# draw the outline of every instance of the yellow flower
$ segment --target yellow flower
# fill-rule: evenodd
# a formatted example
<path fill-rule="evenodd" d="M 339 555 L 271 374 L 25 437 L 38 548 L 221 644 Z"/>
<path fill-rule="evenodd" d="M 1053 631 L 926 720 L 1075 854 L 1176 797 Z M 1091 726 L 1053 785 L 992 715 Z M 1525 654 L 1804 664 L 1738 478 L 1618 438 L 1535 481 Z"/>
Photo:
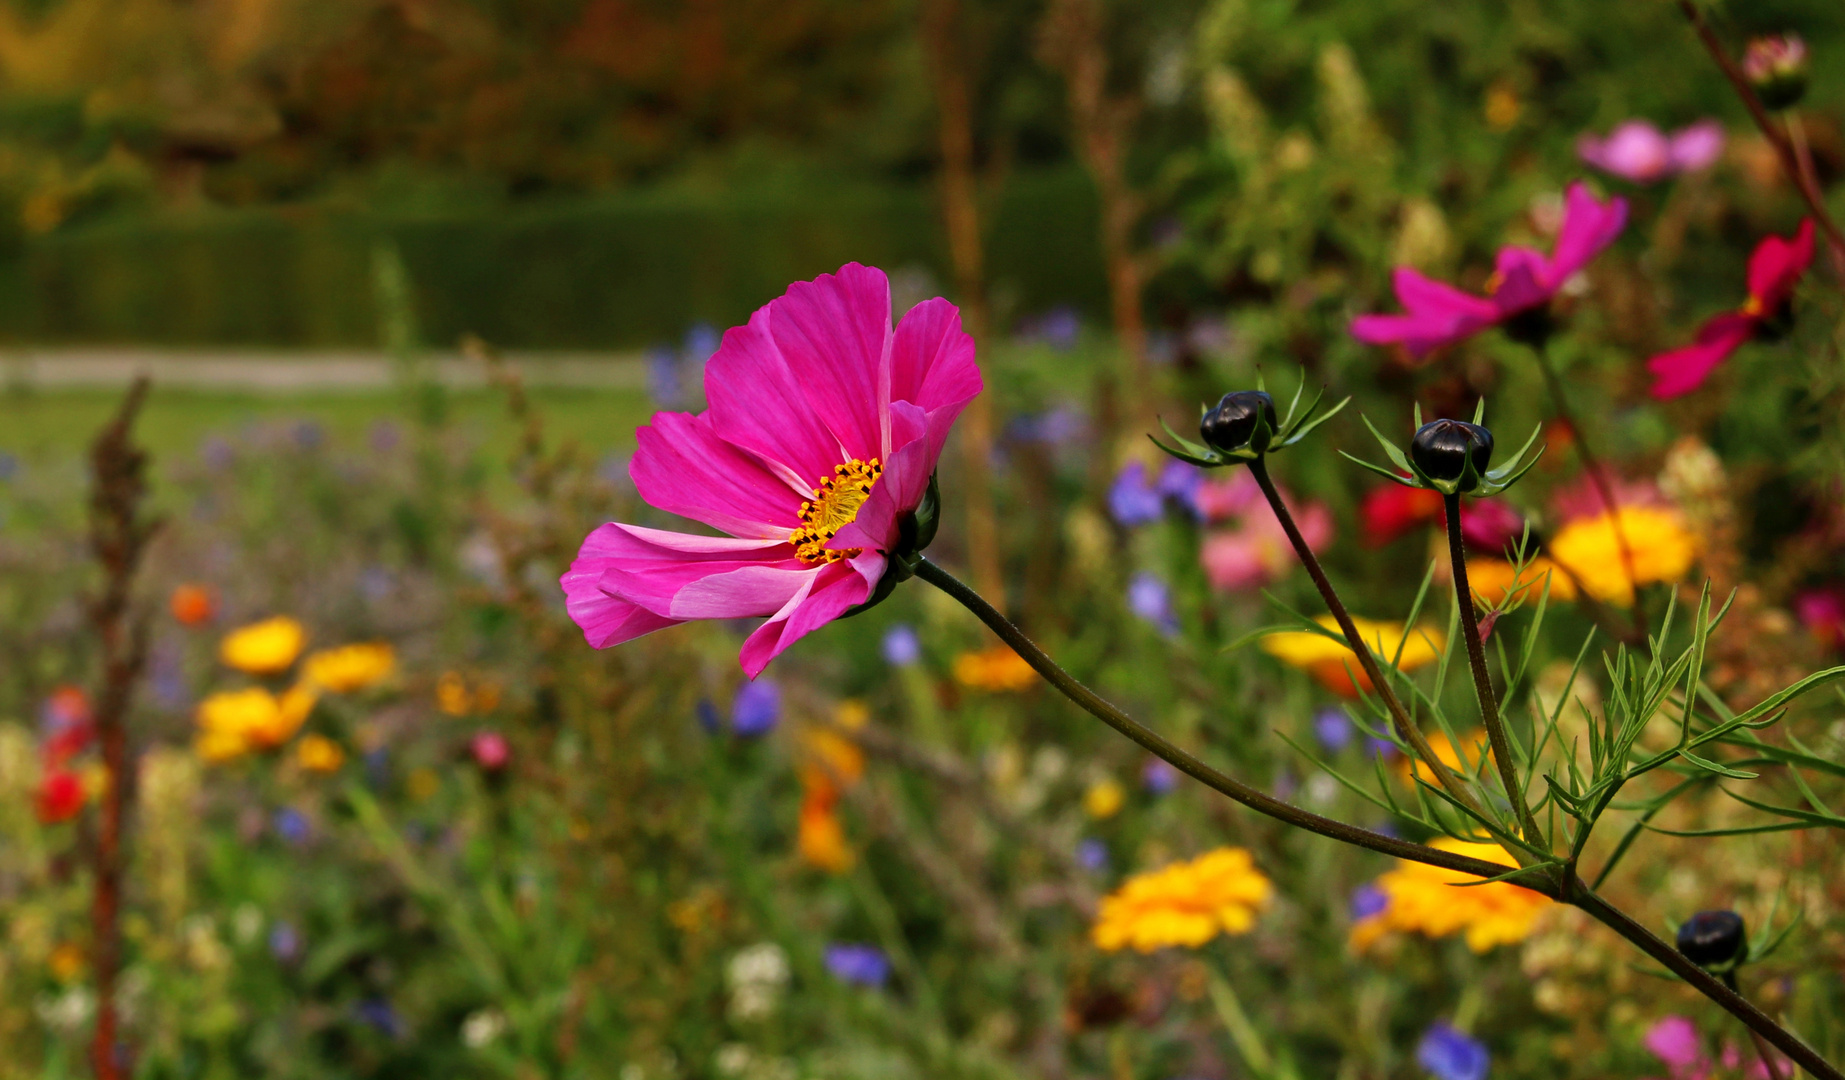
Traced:
<path fill-rule="evenodd" d="M 223 762 L 249 752 L 275 748 L 290 739 L 306 720 L 317 700 L 317 691 L 300 683 L 278 696 L 261 687 L 214 693 L 199 703 L 195 719 L 201 732 L 195 744 L 196 752 L 209 763 Z"/>
<path fill-rule="evenodd" d="M 422 802 L 434 797 L 441 789 L 441 778 L 434 770 L 424 767 L 411 770 L 406 779 L 406 791 L 414 801 Z"/>
<path fill-rule="evenodd" d="M 1399 867 L 1377 878 L 1376 885 L 1388 901 L 1382 911 L 1360 921 L 1352 930 L 1353 945 L 1361 949 L 1388 931 L 1414 932 L 1437 938 L 1462 933 L 1470 950 L 1481 954 L 1496 946 L 1517 943 L 1529 935 L 1540 913 L 1553 902 L 1540 894 L 1506 882 L 1479 884 L 1476 876 L 1414 862 L 1400 861 Z M 1433 848 L 1506 866 L 1509 870 L 1516 864 L 1500 845 L 1465 842 L 1443 837 L 1431 842 Z"/>
<path fill-rule="evenodd" d="M 1459 752 L 1444 732 L 1429 733 L 1427 740 L 1436 758 L 1451 769 L 1464 776 L 1472 776 L 1482 753 L 1490 753 L 1486 749 L 1487 737 L 1481 728 L 1460 736 L 1461 748 Z M 1430 784 L 1437 784 L 1437 778 L 1423 761 L 1412 761 L 1406 757 L 1398 762 L 1398 772 L 1407 781 L 1412 775 Z"/>
<path fill-rule="evenodd" d="M 1611 515 L 1605 514 L 1575 521 L 1563 527 L 1548 544 L 1551 558 L 1574 573 L 1585 590 L 1597 599 L 1625 606 L 1633 604 L 1633 589 Z M 1676 511 L 1654 507 L 1627 506 L 1618 508 L 1618 522 L 1632 556 L 1634 579 L 1641 584 L 1679 581 L 1688 574 L 1697 556 L 1696 540 Z"/>
<path fill-rule="evenodd" d="M 490 680 L 481 678 L 470 679 L 457 670 L 443 672 L 437 683 L 435 695 L 438 708 L 447 715 L 459 718 L 471 714 L 484 715 L 494 711 L 500 702 L 500 687 Z"/>
<path fill-rule="evenodd" d="M 305 771 L 328 774 L 336 772 L 342 767 L 345 757 L 344 751 L 338 743 L 322 735 L 310 733 L 300 740 L 296 748 L 296 761 Z"/>
<path fill-rule="evenodd" d="M 1307 671 L 1329 689 L 1346 697 L 1373 690 L 1367 676 L 1359 669 L 1355 654 L 1340 641 L 1308 631 L 1291 631 L 1266 636 L 1262 641 L 1262 650 L 1290 665 Z M 1354 617 L 1353 625 L 1381 665 L 1390 663 L 1400 645 L 1403 652 L 1396 665 L 1406 673 L 1439 658 L 1446 635 L 1430 626 L 1406 631 L 1402 623 Z M 1335 635 L 1340 633 L 1336 619 L 1325 614 L 1314 620 Z"/>
<path fill-rule="evenodd" d="M 1097 782 L 1086 790 L 1083 797 L 1083 807 L 1090 817 L 1100 820 L 1110 818 L 1120 811 L 1125 799 L 1125 793 L 1121 785 L 1115 781 L 1110 779 Z"/>
<path fill-rule="evenodd" d="M 1578 595 L 1574 580 L 1549 558 L 1540 556 L 1527 562 L 1515 582 L 1514 565 L 1506 560 L 1488 558 L 1468 560 L 1466 565 L 1470 588 L 1479 599 L 1489 606 L 1497 605 L 1507 593 L 1516 590 L 1519 599 L 1534 604 L 1543 594 L 1547 577 L 1550 598 L 1554 601 L 1573 601 Z"/>
<path fill-rule="evenodd" d="M 1255 868 L 1247 849 L 1224 847 L 1185 862 L 1135 876 L 1102 900 L 1091 938 L 1098 947 L 1109 952 L 1131 947 L 1143 953 L 1174 946 L 1197 948 L 1222 933 L 1241 934 L 1253 928 L 1256 913 L 1265 906 L 1273 889 L 1268 878 Z"/>
<path fill-rule="evenodd" d="M 1020 657 L 1007 646 L 1000 644 L 981 651 L 961 653 L 954 661 L 953 674 L 956 681 L 967 688 L 989 692 L 1019 691 L 1031 686 L 1037 679 L 1035 671 Z"/>
<path fill-rule="evenodd" d="M 1485 96 L 1484 114 L 1488 123 L 1494 130 L 1503 131 L 1510 129 L 1517 121 L 1522 112 L 1522 105 L 1516 92 L 1510 85 L 1501 82 L 1490 88 Z"/>
<path fill-rule="evenodd" d="M 395 668 L 395 650 L 388 642 L 351 644 L 318 651 L 307 656 L 303 666 L 303 676 L 305 680 L 333 693 L 349 693 L 367 688 L 387 678 Z"/>
<path fill-rule="evenodd" d="M 234 630 L 220 642 L 220 658 L 227 666 L 250 674 L 261 675 L 279 674 L 291 666 L 302 649 L 305 639 L 305 630 L 300 622 L 285 616 L 278 616 Z"/>
<path fill-rule="evenodd" d="M 63 942 L 52 950 L 47 959 L 47 966 L 53 978 L 62 983 L 69 983 L 78 977 L 86 967 L 86 957 L 82 948 L 73 942 Z"/>

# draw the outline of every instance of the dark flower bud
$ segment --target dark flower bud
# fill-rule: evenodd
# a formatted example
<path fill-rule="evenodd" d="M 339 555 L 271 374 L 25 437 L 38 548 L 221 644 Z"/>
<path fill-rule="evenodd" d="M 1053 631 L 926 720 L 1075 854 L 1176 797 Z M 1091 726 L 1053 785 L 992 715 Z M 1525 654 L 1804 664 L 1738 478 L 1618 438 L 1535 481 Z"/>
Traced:
<path fill-rule="evenodd" d="M 1699 967 L 1718 972 L 1726 971 L 1745 957 L 1747 948 L 1744 920 L 1736 912 L 1725 910 L 1699 912 L 1691 916 L 1678 930 L 1676 944 L 1678 951 Z"/>
<path fill-rule="evenodd" d="M 1434 481 L 1460 482 L 1453 490 L 1464 492 L 1474 489 L 1490 463 L 1495 443 L 1491 432 L 1482 426 L 1452 419 L 1439 419 L 1421 426 L 1411 442 L 1410 455 L 1416 467 Z"/>
<path fill-rule="evenodd" d="M 1219 452 L 1229 453 L 1247 448 L 1258 453 L 1266 452 L 1276 426 L 1274 403 L 1270 395 L 1262 391 L 1238 391 L 1224 395 L 1215 408 L 1206 413 L 1200 423 L 1200 434 L 1206 444 Z"/>
<path fill-rule="evenodd" d="M 1807 87 L 1807 50 L 1803 40 L 1795 34 L 1762 37 L 1750 40 L 1741 63 L 1743 74 L 1767 109 L 1778 111 L 1791 107 L 1803 97 Z"/>

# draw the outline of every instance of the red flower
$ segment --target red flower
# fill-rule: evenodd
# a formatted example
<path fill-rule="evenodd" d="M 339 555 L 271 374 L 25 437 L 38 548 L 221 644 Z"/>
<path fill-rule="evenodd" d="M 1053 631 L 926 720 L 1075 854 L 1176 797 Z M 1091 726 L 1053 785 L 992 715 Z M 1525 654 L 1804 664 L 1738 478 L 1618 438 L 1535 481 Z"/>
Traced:
<path fill-rule="evenodd" d="M 1695 344 L 1651 357 L 1647 365 L 1656 380 L 1650 393 L 1660 400 L 1681 396 L 1699 387 L 1716 366 L 1770 322 L 1790 303 L 1795 285 L 1811 263 L 1814 253 L 1814 224 L 1806 218 L 1790 240 L 1771 235 L 1763 240 L 1751 255 L 1748 270 L 1748 301 L 1739 309 L 1717 315 L 1700 326 Z"/>
<path fill-rule="evenodd" d="M 1366 493 L 1360 510 L 1367 546 L 1377 547 L 1388 543 L 1420 525 L 1433 524 L 1446 528 L 1446 518 L 1442 496 L 1434 491 L 1387 483 Z M 1497 552 L 1522 535 L 1524 521 L 1517 512 L 1500 500 L 1463 501 L 1461 512 L 1462 534 L 1467 543 L 1477 548 Z"/>
<path fill-rule="evenodd" d="M 37 816 L 42 824 L 51 824 L 66 821 L 76 816 L 85 803 L 85 791 L 80 777 L 75 773 L 62 768 L 53 768 L 44 775 L 36 795 Z"/>
<path fill-rule="evenodd" d="M 508 764 L 511 752 L 509 743 L 505 736 L 496 731 L 486 730 L 475 734 L 470 742 L 470 751 L 478 766 L 487 773 L 495 773 L 503 769 Z"/>

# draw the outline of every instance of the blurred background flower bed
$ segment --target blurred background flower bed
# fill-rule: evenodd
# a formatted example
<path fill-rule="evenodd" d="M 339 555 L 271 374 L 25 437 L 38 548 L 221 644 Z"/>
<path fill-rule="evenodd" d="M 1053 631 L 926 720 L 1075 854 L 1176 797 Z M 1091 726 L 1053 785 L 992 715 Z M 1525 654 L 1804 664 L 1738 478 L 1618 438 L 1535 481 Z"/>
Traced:
<path fill-rule="evenodd" d="M 57 345 L 369 350 L 391 373 L 384 390 L 154 388 L 139 422 L 159 525 L 134 592 L 148 651 L 131 709 L 117 1068 L 134 1077 L 1080 1078 L 1767 1078 L 1744 1028 L 1581 913 L 1525 890 L 1341 847 L 1240 809 L 1083 717 L 963 609 L 920 586 L 813 634 L 749 682 L 736 659 L 750 620 L 686 624 L 598 653 L 567 616 L 558 578 L 598 523 L 682 524 L 639 500 L 628 474 L 636 427 L 656 409 L 697 411 L 720 335 L 795 282 L 862 260 L 891 272 L 895 313 L 936 294 L 960 304 L 988 388 L 944 455 L 938 560 L 962 572 L 1083 680 L 1225 772 L 1316 812 L 1423 841 L 1420 827 L 1332 774 L 1413 804 L 1427 771 L 1355 718 L 1369 683 L 1337 640 L 1280 624 L 1324 609 L 1247 469 L 1195 470 L 1146 439 L 1232 389 L 1323 384 L 1354 403 L 1275 465 L 1284 499 L 1376 649 L 1465 715 L 1441 497 L 1391 484 L 1348 463 L 1423 417 L 1488 415 L 1508 451 L 1536 425 L 1544 457 L 1508 495 L 1463 504 L 1472 588 L 1533 638 L 1530 678 L 1506 692 L 1515 724 L 1565 708 L 1546 772 L 1585 768 L 1608 674 L 1581 646 L 1643 648 L 1669 602 L 1735 594 L 1705 667 L 1710 694 L 1738 710 L 1845 656 L 1845 275 L 1809 205 L 1673 3 L 1092 0 L 302 3 L 285 0 L 9 0 L 0 10 L 0 1078 L 91 1075 L 94 852 L 108 777 L 95 735 L 102 675 L 85 448 L 120 396 L 15 378 L 6 356 Z M 1738 975 L 1749 996 L 1836 1062 L 1845 1056 L 1845 876 L 1837 828 L 1758 815 L 1708 781 L 1654 816 L 1620 804 L 1595 851 L 1640 836 L 1603 891 L 1661 934 L 1703 909 L 1735 909 L 1769 951 Z M 1576 183 L 1626 216 L 1598 256 L 1545 291 L 1575 423 L 1561 421 L 1515 325 L 1425 348 L 1352 320 L 1414 304 L 1399 267 L 1494 298 L 1501 247 L 1554 248 Z M 1799 33 L 1802 54 L 1759 58 L 1764 96 L 1796 73 L 1808 89 L 1786 113 L 1822 206 L 1845 174 L 1845 12 L 1816 0 L 1708 9 L 1732 53 L 1760 34 Z M 1836 805 L 1845 768 L 1845 697 L 1801 700 L 1768 737 L 1827 766 L 1800 776 L 1761 767 L 1780 804 Z M 590 389 L 525 384 L 497 350 L 584 350 L 637 376 Z M 1432 737 L 1451 768 L 1481 763 L 1483 734 Z M 1587 440 L 1608 466 L 1606 498 L 1577 454 Z M 1678 737 L 1666 709 L 1642 738 L 1654 750 Z M 466 387 L 436 377 L 437 354 L 468 367 Z"/>

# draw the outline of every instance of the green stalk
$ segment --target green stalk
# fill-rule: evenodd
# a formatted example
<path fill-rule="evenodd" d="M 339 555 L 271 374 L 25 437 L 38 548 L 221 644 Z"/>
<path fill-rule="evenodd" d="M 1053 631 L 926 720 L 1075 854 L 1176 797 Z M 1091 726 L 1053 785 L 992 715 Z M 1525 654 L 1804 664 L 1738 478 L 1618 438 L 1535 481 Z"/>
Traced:
<path fill-rule="evenodd" d="M 1249 461 L 1248 467 L 1260 486 L 1272 510 L 1344 635 L 1362 670 L 1388 709 L 1397 736 L 1409 746 L 1416 757 L 1428 765 L 1444 789 L 1464 805 L 1477 812 L 1484 812 L 1473 790 L 1437 757 L 1422 732 L 1415 725 L 1363 639 L 1316 557 L 1300 532 L 1268 473 L 1264 456 Z"/>
<path fill-rule="evenodd" d="M 941 589 L 985 623 L 1042 677 L 1073 702 L 1154 755 L 1216 791 L 1260 813 L 1311 832 L 1391 856 L 1486 878 L 1500 878 L 1511 868 L 1415 844 L 1321 816 L 1275 798 L 1215 770 L 1122 712 L 1065 671 L 981 595 L 920 554 L 911 567 L 914 575 Z M 1520 886 L 1579 908 L 1642 950 L 1734 1016 L 1820 1080 L 1845 1080 L 1843 1074 L 1804 1042 L 1721 981 L 1689 961 L 1651 931 L 1583 885 L 1572 873 L 1561 881 L 1546 873 L 1521 875 Z"/>
<path fill-rule="evenodd" d="M 1460 497 L 1458 493 L 1444 494 L 1445 513 L 1454 584 L 1466 648 L 1482 719 L 1501 780 L 1516 816 L 1521 833 L 1527 844 L 1542 845 L 1542 836 L 1529 808 L 1517 776 L 1511 745 L 1490 679 L 1466 568 L 1466 556 L 1460 516 Z"/>

